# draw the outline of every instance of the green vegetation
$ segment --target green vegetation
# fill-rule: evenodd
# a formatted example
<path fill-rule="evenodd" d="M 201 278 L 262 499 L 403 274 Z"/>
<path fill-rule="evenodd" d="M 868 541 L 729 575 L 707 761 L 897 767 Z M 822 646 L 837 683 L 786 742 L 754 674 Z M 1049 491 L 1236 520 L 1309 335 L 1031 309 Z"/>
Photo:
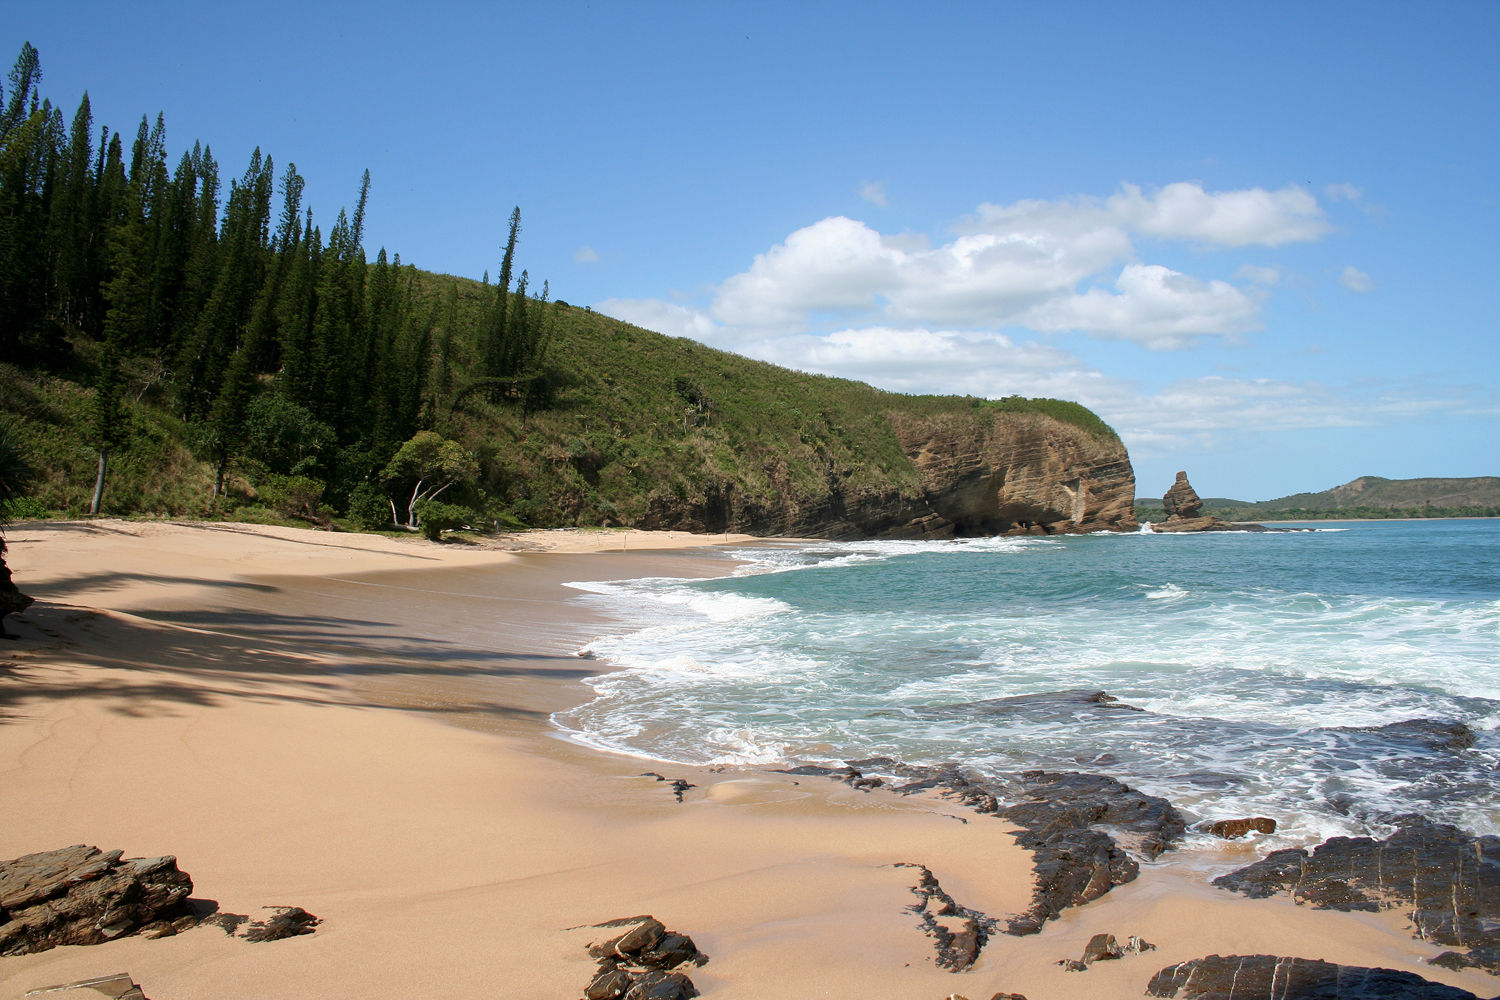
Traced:
<path fill-rule="evenodd" d="M 1315 493 L 1301 493 L 1268 501 L 1252 502 L 1223 498 L 1203 498 L 1203 514 L 1233 521 L 1490 517 L 1500 516 L 1500 477 L 1389 479 L 1366 475 L 1338 487 Z M 1162 500 L 1136 497 L 1137 520 L 1162 519 Z"/>
<path fill-rule="evenodd" d="M 844 380 L 795 372 L 640 329 L 537 293 L 525 269 L 512 287 L 522 217 L 513 212 L 495 284 L 420 271 L 381 249 L 371 263 L 361 242 L 372 179 L 362 177 L 352 211 L 340 211 L 326 233 L 302 202 L 303 178 L 256 150 L 223 199 L 212 151 L 195 144 L 169 171 L 164 121 L 143 119 L 133 139 L 94 128 L 86 95 L 69 127 L 38 91 L 39 61 L 27 44 L 0 105 L 0 417 L 9 421 L 24 459 L 37 471 L 33 501 L 51 513 L 225 518 L 380 530 L 635 524 L 666 507 L 709 502 L 729 490 L 765 503 L 826 498 L 832 485 L 911 494 L 919 481 L 890 424 L 893 413 L 962 425 L 990 419 L 991 411 L 1037 414 L 1075 425 L 1105 443 L 1118 441 L 1112 429 L 1076 403 L 1048 399 L 903 396 Z"/>

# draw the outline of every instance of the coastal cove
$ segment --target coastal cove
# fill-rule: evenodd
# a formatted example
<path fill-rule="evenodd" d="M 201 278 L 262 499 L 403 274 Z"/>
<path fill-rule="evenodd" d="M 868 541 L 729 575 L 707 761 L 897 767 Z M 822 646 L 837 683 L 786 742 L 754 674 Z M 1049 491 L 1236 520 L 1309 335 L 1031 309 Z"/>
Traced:
<path fill-rule="evenodd" d="M 767 670 L 771 650 L 839 642 L 838 614 L 869 624 L 898 607 L 910 643 L 873 630 L 853 658 L 898 669 L 911 655 L 944 666 L 943 675 L 867 687 L 916 707 L 1017 696 L 982 680 L 983 663 L 951 668 L 968 641 L 934 618 L 965 598 L 935 560 L 1001 561 L 985 585 L 1066 609 L 1057 578 L 1011 570 L 1127 545 L 1158 547 L 1153 572 L 1198 545 L 1197 575 L 1170 574 L 1131 598 L 1136 615 L 1186 616 L 1199 600 L 1221 622 L 1249 612 L 1208 588 L 1220 568 L 1203 554 L 1236 546 L 1347 545 L 1347 533 L 1031 538 L 932 543 L 771 542 L 630 532 L 627 551 L 596 551 L 619 536 L 594 535 L 547 552 L 512 552 L 254 526 L 100 521 L 20 525 L 9 534 L 13 568 L 39 603 L 19 619 L 0 681 L 0 801 L 13 804 L 0 835 L 0 858 L 83 842 L 137 856 L 175 855 L 200 897 L 238 914 L 273 905 L 301 905 L 325 920 L 315 934 L 273 945 L 252 945 L 205 926 L 160 941 L 137 938 L 0 960 L 0 996 L 125 968 L 161 996 L 235 998 L 577 995 L 593 971 L 578 926 L 645 912 L 690 935 L 711 960 L 691 975 L 703 994 L 728 1000 L 769 995 L 898 998 L 1021 992 L 1032 999 L 1138 996 L 1157 969 L 1211 954 L 1289 955 L 1397 969 L 1492 996 L 1495 977 L 1425 965 L 1444 948 L 1414 939 L 1398 913 L 1339 913 L 1217 890 L 1187 858 L 1213 858 L 1213 874 L 1257 860 L 1272 840 L 1170 850 L 1133 880 L 1026 937 L 995 935 L 969 971 L 945 972 L 911 911 L 914 863 L 925 866 L 962 905 L 1002 919 L 1027 907 L 1033 863 L 1002 822 L 935 795 L 902 795 L 773 770 L 883 751 L 911 760 L 954 758 L 935 723 L 927 756 L 861 731 L 840 663 L 817 663 L 845 719 L 817 721 L 802 744 L 785 735 L 785 706 L 737 701 L 724 667 L 753 666 L 767 698 L 788 675 Z M 1456 591 L 1430 595 L 1416 567 L 1374 597 L 1393 603 L 1392 619 L 1321 587 L 1326 612 L 1381 629 L 1448 609 L 1476 615 L 1463 643 L 1427 650 L 1453 660 L 1494 650 L 1494 598 L 1481 571 L 1468 594 L 1450 548 L 1443 557 Z M 1007 663 L 1032 670 L 1030 693 L 1099 686 L 1161 721 L 1186 718 L 1149 697 L 1149 676 L 1122 685 L 1088 664 L 1060 685 L 1018 650 Z M 1493 695 L 1469 683 L 1464 695 L 1396 676 L 1359 683 L 1427 694 L 1474 729 L 1480 754 L 1493 753 Z M 1159 795 L 1144 768 L 1150 741 L 1109 743 L 1097 728 L 1087 766 L 1071 746 L 1052 748 L 1075 769 L 1112 774 Z M 1159 948 L 1072 974 L 1057 966 L 1098 934 L 1139 935 Z M 1299 704 L 1313 714 L 1350 706 L 1356 680 L 1309 676 Z M 1108 602 L 1095 593 L 1088 640 L 1124 659 Z M 1028 643 L 1050 657 L 1086 637 L 1061 627 Z M 726 752 L 719 731 L 782 742 Z M 1374 705 L 1361 693 L 1370 724 L 1414 702 Z M 1202 692 L 1205 670 L 1243 670 L 1222 662 L 1179 673 Z M 780 620 L 802 622 L 806 632 L 748 633 Z M 688 783 L 681 802 L 646 770 Z M 1336 547 L 1315 560 L 1321 574 L 1338 576 Z M 655 702 L 670 712 L 650 719 L 621 710 Z M 1008 768 L 1047 763 L 1020 747 Z M 1303 595 L 1283 561 L 1277 587 Z M 1299 845 L 1327 831 L 1291 824 Z M 998 716 L 971 716 L 962 725 L 980 732 Z M 1263 596 L 1272 618 L 1296 610 Z M 760 736 L 735 713 L 760 714 Z M 895 566 L 908 590 L 880 575 Z M 1221 654 L 1244 639 L 1226 631 Z M 1141 634 L 1172 633 L 1167 619 Z M 945 676 L 967 696 L 947 697 Z"/>

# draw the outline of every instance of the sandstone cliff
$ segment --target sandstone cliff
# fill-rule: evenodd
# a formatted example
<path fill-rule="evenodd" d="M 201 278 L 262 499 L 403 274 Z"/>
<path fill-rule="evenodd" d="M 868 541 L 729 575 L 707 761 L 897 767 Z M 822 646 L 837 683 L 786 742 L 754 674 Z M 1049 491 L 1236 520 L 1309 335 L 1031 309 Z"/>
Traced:
<path fill-rule="evenodd" d="M 978 409 L 972 412 L 923 415 L 894 410 L 885 416 L 910 465 L 909 486 L 874 490 L 849 485 L 855 470 L 830 463 L 824 472 L 824 490 L 817 493 L 784 489 L 772 499 L 745 496 L 730 482 L 714 484 L 701 499 L 657 500 L 641 527 L 829 538 L 943 538 L 1021 534 L 1083 533 L 1102 530 L 1136 530 L 1133 508 L 1134 476 L 1124 444 L 1046 415 Z"/>

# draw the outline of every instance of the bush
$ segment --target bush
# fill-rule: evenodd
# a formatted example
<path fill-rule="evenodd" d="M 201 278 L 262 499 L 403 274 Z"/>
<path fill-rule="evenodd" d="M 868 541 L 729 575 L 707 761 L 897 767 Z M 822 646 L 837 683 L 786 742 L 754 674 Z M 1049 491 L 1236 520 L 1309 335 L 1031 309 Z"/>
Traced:
<path fill-rule="evenodd" d="M 439 541 L 443 530 L 451 530 L 466 526 L 473 516 L 472 512 L 466 507 L 432 500 L 423 500 L 416 505 L 415 510 L 422 534 L 430 541 Z"/>
<path fill-rule="evenodd" d="M 317 522 L 324 520 L 318 507 L 325 488 L 321 481 L 301 476 L 270 475 L 257 489 L 263 502 L 283 516 Z"/>
<path fill-rule="evenodd" d="M 7 521 L 28 521 L 48 519 L 50 515 L 48 511 L 40 502 L 33 498 L 24 496 L 0 503 L 0 523 Z"/>
<path fill-rule="evenodd" d="M 388 498 L 384 492 L 372 482 L 366 481 L 358 484 L 351 493 L 348 506 L 348 516 L 365 530 L 374 531 L 392 527 L 392 515 Z"/>

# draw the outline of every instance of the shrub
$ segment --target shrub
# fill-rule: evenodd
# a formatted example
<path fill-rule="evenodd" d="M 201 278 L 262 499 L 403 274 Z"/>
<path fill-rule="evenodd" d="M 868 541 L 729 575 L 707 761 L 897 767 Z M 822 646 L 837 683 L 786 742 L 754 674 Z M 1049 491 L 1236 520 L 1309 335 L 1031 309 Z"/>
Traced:
<path fill-rule="evenodd" d="M 388 496 L 375 484 L 367 480 L 358 484 L 351 493 L 348 506 L 348 516 L 364 529 L 372 531 L 385 529 L 392 526 L 392 516 Z"/>
<path fill-rule="evenodd" d="M 257 490 L 263 502 L 283 516 L 317 522 L 324 520 L 319 509 L 319 504 L 325 488 L 324 483 L 318 480 L 300 476 L 271 475 L 267 477 Z"/>
<path fill-rule="evenodd" d="M 439 541 L 442 531 L 455 529 L 466 526 L 473 516 L 472 512 L 466 507 L 432 500 L 423 500 L 416 504 L 415 511 L 421 532 L 429 541 Z"/>
<path fill-rule="evenodd" d="M 28 521 L 49 519 L 49 511 L 35 498 L 22 496 L 0 503 L 0 524 L 7 520 L 18 521 Z"/>

